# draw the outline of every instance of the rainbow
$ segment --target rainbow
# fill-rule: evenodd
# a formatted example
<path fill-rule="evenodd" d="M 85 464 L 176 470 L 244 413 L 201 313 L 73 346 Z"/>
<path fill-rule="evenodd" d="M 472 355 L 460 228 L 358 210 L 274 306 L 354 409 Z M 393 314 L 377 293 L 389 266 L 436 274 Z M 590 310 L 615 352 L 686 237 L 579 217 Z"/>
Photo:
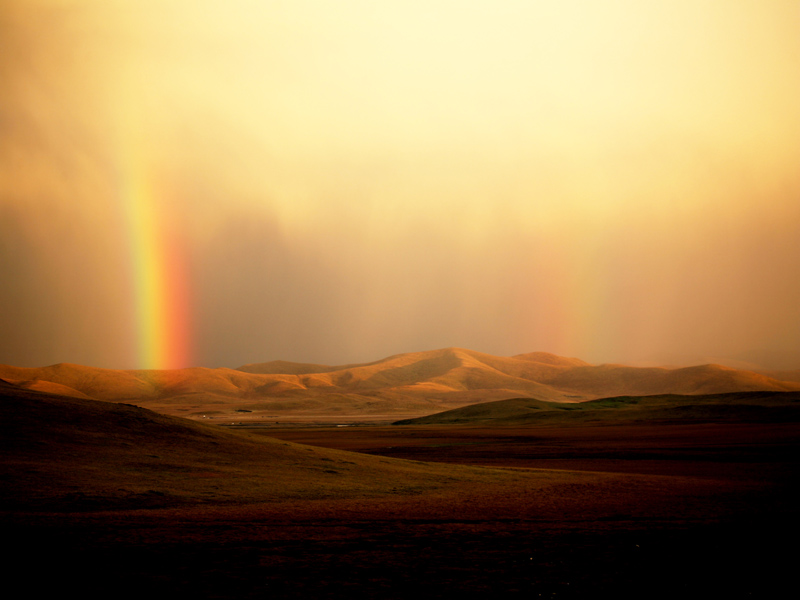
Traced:
<path fill-rule="evenodd" d="M 189 290 L 184 246 L 166 210 L 166 194 L 155 186 L 153 178 L 139 173 L 128 173 L 124 180 L 122 199 L 124 215 L 129 241 L 136 338 L 136 368 L 147 369 L 170 369 L 191 366 L 191 341 Z"/>

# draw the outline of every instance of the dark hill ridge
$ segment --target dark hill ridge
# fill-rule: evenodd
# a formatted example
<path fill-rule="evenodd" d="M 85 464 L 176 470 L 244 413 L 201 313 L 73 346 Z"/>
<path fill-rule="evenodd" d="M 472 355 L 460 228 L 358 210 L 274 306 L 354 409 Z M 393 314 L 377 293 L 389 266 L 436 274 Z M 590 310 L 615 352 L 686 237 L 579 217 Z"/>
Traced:
<path fill-rule="evenodd" d="M 779 423 L 800 422 L 800 392 L 737 392 L 724 394 L 631 396 L 613 397 L 571 404 L 556 403 L 526 398 L 512 399 L 476 404 L 418 418 L 398 421 L 394 425 L 517 425 L 534 424 L 541 425 L 592 424 L 660 422 L 774 422 Z"/>
<path fill-rule="evenodd" d="M 424 415 L 481 402 L 524 397 L 554 402 L 571 403 L 613 396 L 671 394 L 710 394 L 746 391 L 800 391 L 800 381 L 785 381 L 754 372 L 713 365 L 678 368 L 642 368 L 611 364 L 591 365 L 576 358 L 566 358 L 542 352 L 501 357 L 459 348 L 448 348 L 431 351 L 399 354 L 369 363 L 334 366 L 278 361 L 250 364 L 237 369 L 191 368 L 161 371 L 101 369 L 65 363 L 39 368 L 0 366 L 0 376 L 22 387 L 78 397 L 136 404 L 162 413 L 195 418 L 244 418 L 248 420 L 313 419 L 374 420 Z"/>

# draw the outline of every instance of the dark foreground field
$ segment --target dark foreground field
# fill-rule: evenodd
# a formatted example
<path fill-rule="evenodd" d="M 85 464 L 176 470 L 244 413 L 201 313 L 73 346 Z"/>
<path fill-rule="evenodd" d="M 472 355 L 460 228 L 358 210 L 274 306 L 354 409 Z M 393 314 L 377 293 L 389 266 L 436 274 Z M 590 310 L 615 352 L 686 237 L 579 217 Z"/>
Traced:
<path fill-rule="evenodd" d="M 779 598 L 795 578 L 797 529 L 772 503 L 735 486 L 682 482 L 616 480 L 584 483 L 543 494 L 476 494 L 362 502 L 327 501 L 125 513 L 120 512 L 21 519 L 4 537 L 13 557 L 6 559 L 7 579 L 22 581 L 29 594 L 76 592 L 83 597 L 274 598 L 445 598 L 456 597 L 595 598 Z"/>
<path fill-rule="evenodd" d="M 547 499 L 547 506 L 533 518 L 498 518 L 492 503 L 469 505 L 469 509 L 485 515 L 471 526 L 485 535 L 465 536 L 465 512 L 445 527 L 451 533 L 462 526 L 450 545 L 440 538 L 433 546 L 445 555 L 469 556 L 468 549 L 481 548 L 472 560 L 496 589 L 532 597 L 587 598 L 604 591 L 613 597 L 685 597 L 770 598 L 791 581 L 799 526 L 800 427 L 793 423 L 675 423 L 524 427 L 444 426 L 318 429 L 292 429 L 268 432 L 272 436 L 297 442 L 408 459 L 498 467 L 594 472 L 608 477 L 587 488 L 564 486 Z M 518 514 L 530 514 L 540 497 L 519 498 Z"/>
<path fill-rule="evenodd" d="M 800 427 L 791 423 L 715 423 L 711 422 L 508 427 L 432 426 L 269 429 L 236 433 L 167 418 L 132 407 L 15 394 L 2 399 L 4 446 L 2 536 L 11 556 L 3 559 L 7 582 L 19 582 L 27 595 L 77 593 L 83 597 L 278 598 L 447 598 L 456 597 L 593 598 L 777 598 L 793 584 L 797 555 Z"/>

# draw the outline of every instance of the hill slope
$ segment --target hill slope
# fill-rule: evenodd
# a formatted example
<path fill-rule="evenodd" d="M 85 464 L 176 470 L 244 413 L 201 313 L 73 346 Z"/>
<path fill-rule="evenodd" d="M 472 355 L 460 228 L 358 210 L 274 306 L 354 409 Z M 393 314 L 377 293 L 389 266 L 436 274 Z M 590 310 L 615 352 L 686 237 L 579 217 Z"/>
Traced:
<path fill-rule="evenodd" d="M 708 365 L 677 369 L 632 367 L 621 365 L 591 365 L 575 358 L 566 358 L 541 352 L 502 357 L 453 347 L 431 351 L 401 354 L 364 364 L 333 366 L 276 361 L 246 365 L 238 369 L 192 368 L 164 371 L 102 369 L 65 363 L 39 368 L 25 368 L 0 365 L 0 377 L 21 387 L 92 399 L 133 403 L 162 413 L 197 418 L 217 418 L 227 420 L 296 420 L 335 419 L 347 421 L 423 415 L 486 401 L 530 397 L 556 402 L 576 402 L 619 395 L 704 394 L 749 391 L 800 391 L 800 381 L 782 381 L 763 374 L 715 365 Z"/>
<path fill-rule="evenodd" d="M 509 475 L 485 469 L 455 468 L 304 446 L 163 415 L 135 406 L 39 393 L 0 381 L 0 482 L 0 510 L 57 510 L 61 511 L 161 507 L 187 504 L 268 502 L 290 499 L 364 497 L 387 494 L 417 493 L 461 481 L 497 481 Z"/>
<path fill-rule="evenodd" d="M 779 423 L 800 422 L 800 392 L 738 392 L 726 394 L 629 396 L 607 398 L 572 404 L 555 403 L 526 398 L 520 398 L 476 404 L 418 418 L 398 421 L 394 425 L 526 425 L 602 424 L 628 422 L 642 423 L 650 421 L 712 422 L 774 422 Z"/>

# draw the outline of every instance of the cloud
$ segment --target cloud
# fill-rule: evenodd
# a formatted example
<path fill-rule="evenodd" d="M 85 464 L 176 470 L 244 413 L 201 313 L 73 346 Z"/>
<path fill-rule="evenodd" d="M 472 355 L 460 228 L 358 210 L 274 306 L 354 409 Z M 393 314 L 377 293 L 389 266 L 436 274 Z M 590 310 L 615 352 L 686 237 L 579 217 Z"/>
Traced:
<path fill-rule="evenodd" d="M 167 232 L 184 245 L 190 270 L 194 355 L 199 364 L 232 366 L 272 358 L 342 363 L 426 348 L 463 346 L 498 354 L 543 350 L 600 361 L 780 354 L 782 361 L 800 360 L 797 270 L 800 131 L 796 4 L 654 3 L 511 2 L 507 3 L 367 3 L 67 2 L 6 2 L 0 10 L 0 73 L 4 82 L 0 144 L 1 277 L 14 284 L 0 293 L 6 315 L 0 361 L 28 365 L 65 360 L 108 366 L 136 366 L 132 242 L 125 197 L 139 177 L 151 183 L 158 212 L 172 215 Z"/>

